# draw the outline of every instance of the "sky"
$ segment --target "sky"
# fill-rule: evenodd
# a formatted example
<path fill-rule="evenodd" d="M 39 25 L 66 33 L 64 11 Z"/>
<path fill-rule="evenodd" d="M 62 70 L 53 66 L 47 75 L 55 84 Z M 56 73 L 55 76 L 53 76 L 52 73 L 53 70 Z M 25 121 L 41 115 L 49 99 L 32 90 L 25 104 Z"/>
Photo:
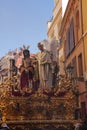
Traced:
<path fill-rule="evenodd" d="M 14 50 L 23 46 L 24 45 L 29 45 L 30 47 L 29 49 L 32 54 L 36 53 L 38 52 L 37 43 L 43 40 L 43 39 L 47 39 L 47 22 L 52 18 L 54 5 L 54 0 L 0 0 L 0 58 L 10 51 Z M 64 2 L 65 4 L 67 0 L 63 0 Z"/>

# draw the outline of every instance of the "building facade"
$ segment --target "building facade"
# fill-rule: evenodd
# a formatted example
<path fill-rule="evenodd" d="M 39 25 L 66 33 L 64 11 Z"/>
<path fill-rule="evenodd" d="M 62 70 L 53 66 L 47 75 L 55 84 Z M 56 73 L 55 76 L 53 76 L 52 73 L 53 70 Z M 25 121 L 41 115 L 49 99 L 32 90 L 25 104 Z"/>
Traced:
<path fill-rule="evenodd" d="M 58 49 L 57 47 L 58 51 L 57 49 L 58 53 L 58 66 L 61 66 L 59 72 L 61 74 L 63 74 L 64 73 L 63 68 L 63 58 L 64 60 L 63 51 L 63 47 L 61 43 L 61 38 L 60 40 L 59 32 L 61 27 L 62 17 L 62 0 L 55 0 L 54 3 L 53 16 L 51 20 L 51 21 L 48 22 L 48 32 L 47 33 L 49 41 L 50 40 L 54 38 L 58 41 Z"/>
<path fill-rule="evenodd" d="M 23 55 L 21 51 L 19 51 L 19 53 L 17 48 L 16 51 L 10 51 L 6 54 L 0 59 L 0 81 L 2 82 L 3 81 L 4 83 L 4 79 L 7 75 L 9 78 L 10 74 L 10 72 L 11 70 L 10 71 L 11 67 L 10 69 L 11 65 L 11 60 L 12 58 L 15 62 L 15 65 L 19 68 L 22 63 L 22 61 Z"/>
<path fill-rule="evenodd" d="M 82 16 L 81 14 L 82 20 L 82 33 L 84 46 L 84 53 L 85 67 L 84 66 L 85 74 L 85 79 L 87 82 L 87 77 L 86 79 L 87 75 L 87 22 L 86 24 L 87 18 L 87 14 L 85 13 L 86 11 L 87 1 L 85 0 L 81 0 L 81 4 Z"/>
<path fill-rule="evenodd" d="M 8 52 L 7 54 L 0 59 L 0 81 L 3 81 L 5 76 L 9 76 L 10 74 L 10 59 L 14 59 L 13 52 Z"/>
<path fill-rule="evenodd" d="M 85 14 L 86 9 L 87 5 L 87 1 L 85 0 L 69 0 L 65 13 L 63 18 L 61 27 L 60 34 L 62 41 L 63 46 L 64 58 L 66 70 L 71 66 L 72 68 L 72 76 L 75 81 L 75 82 L 78 86 L 79 92 L 78 99 L 79 103 L 78 105 L 80 113 L 82 118 L 84 118 L 87 113 L 87 84 L 86 80 L 87 62 L 87 50 L 86 52 L 87 46 L 87 42 L 86 44 L 87 38 L 86 34 L 87 30 L 87 25 L 86 20 L 87 18 Z"/>
<path fill-rule="evenodd" d="M 58 33 L 60 29 L 61 25 L 62 17 L 62 1 L 60 0 L 55 0 L 54 3 L 53 16 L 51 20 L 52 21 L 48 21 L 48 30 L 47 35 L 48 33 L 48 38 L 51 39 L 54 37 L 58 40 L 59 40 L 59 33 Z"/>

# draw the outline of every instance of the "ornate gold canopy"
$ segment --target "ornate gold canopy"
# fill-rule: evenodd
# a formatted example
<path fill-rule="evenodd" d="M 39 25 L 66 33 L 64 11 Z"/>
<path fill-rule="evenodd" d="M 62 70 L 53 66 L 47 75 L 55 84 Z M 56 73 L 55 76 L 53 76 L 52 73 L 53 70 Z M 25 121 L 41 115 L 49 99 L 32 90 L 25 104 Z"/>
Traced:
<path fill-rule="evenodd" d="M 11 81 L 14 79 L 6 79 L 5 82 L 0 84 L 0 90 L 1 88 L 0 95 L 1 93 L 0 104 L 0 110 L 1 118 L 1 123 L 3 122 L 7 123 L 10 128 L 14 130 L 18 129 L 22 130 L 41 129 L 51 129 L 52 128 L 58 130 L 56 129 L 62 128 L 65 130 L 72 130 L 75 122 L 74 117 L 76 106 L 74 90 L 75 90 L 75 87 L 70 79 L 65 76 L 64 76 L 60 78 L 60 80 L 54 89 L 50 89 L 46 88 L 42 91 L 39 87 L 37 91 L 32 90 L 34 89 L 32 88 L 31 87 L 27 94 L 25 95 L 13 95 L 12 93 L 12 89 L 11 87 L 13 82 Z M 15 91 L 15 93 L 18 93 L 20 91 Z M 17 80 L 17 76 L 12 78 L 16 78 Z M 14 83 L 17 84 L 17 83 L 18 82 Z"/>

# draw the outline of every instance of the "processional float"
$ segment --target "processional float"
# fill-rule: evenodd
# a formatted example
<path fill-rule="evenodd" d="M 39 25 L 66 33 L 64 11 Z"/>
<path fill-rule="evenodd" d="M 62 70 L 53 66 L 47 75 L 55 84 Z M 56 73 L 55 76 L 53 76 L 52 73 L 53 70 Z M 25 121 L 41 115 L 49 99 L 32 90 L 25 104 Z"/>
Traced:
<path fill-rule="evenodd" d="M 37 88 L 35 89 L 32 84 L 31 86 L 30 86 L 26 89 L 21 89 L 19 85 L 20 76 L 17 74 L 12 72 L 17 69 L 11 69 L 14 68 L 14 64 L 13 66 L 10 66 L 10 77 L 5 77 L 3 82 L 0 83 L 0 116 L 1 120 L 0 122 L 1 124 L 4 122 L 8 125 L 10 129 L 15 130 L 35 130 L 39 129 L 44 130 L 69 130 L 73 130 L 75 122 L 75 111 L 77 106 L 76 105 L 76 99 L 75 92 L 77 89 L 75 85 L 73 83 L 70 77 L 67 77 L 67 75 L 58 75 L 56 79 L 56 84 L 54 88 L 50 88 L 46 87 L 42 90 L 38 85 L 40 84 L 37 81 Z M 27 49 L 27 53 L 29 54 L 29 52 Z M 26 53 L 25 56 L 26 58 Z"/>

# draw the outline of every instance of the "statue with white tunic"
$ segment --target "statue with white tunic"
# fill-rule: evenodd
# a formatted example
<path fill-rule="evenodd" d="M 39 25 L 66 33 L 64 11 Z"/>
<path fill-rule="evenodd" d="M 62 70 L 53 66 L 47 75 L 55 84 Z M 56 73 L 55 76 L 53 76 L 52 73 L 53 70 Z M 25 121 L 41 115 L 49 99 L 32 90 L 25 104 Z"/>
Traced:
<path fill-rule="evenodd" d="M 38 53 L 36 57 L 37 57 L 39 69 L 39 74 L 40 82 L 40 86 L 43 90 L 45 87 L 52 87 L 52 70 L 51 63 L 52 65 L 51 53 L 48 51 L 44 49 L 44 45 L 40 42 L 39 44 L 38 42 L 38 47 L 41 52 Z"/>
<path fill-rule="evenodd" d="M 52 46 L 49 45 L 52 45 L 53 43 L 50 44 L 49 41 L 45 40 L 42 41 L 38 43 L 38 47 L 40 51 L 36 56 L 37 60 L 38 60 L 39 72 L 40 83 L 40 87 L 43 89 L 48 88 L 50 89 L 54 87 L 53 82 L 53 71 L 54 67 L 53 69 L 53 64 L 56 63 L 56 60 L 54 60 L 54 55 L 55 55 L 52 51 L 51 49 L 53 49 Z M 45 49 L 45 46 L 49 46 L 48 48 Z"/>

